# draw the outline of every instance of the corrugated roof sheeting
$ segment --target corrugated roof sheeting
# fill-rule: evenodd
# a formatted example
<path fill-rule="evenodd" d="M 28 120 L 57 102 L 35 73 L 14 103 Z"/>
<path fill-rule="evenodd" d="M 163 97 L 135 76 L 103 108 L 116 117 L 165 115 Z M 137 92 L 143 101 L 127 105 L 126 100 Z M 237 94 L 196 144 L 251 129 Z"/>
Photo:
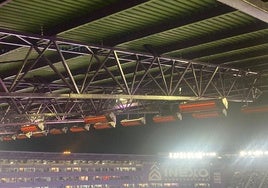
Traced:
<path fill-rule="evenodd" d="M 263 45 L 258 45 L 250 47 L 234 50 L 229 52 L 221 53 L 204 57 L 198 58 L 195 59 L 200 61 L 207 62 L 212 62 L 216 64 L 222 64 L 227 63 L 231 60 L 228 59 L 236 60 L 237 59 L 245 59 L 248 57 L 253 57 L 254 55 L 254 53 L 259 52 L 263 53 L 263 55 L 268 54 L 268 43 L 267 43 Z"/>
<path fill-rule="evenodd" d="M 0 74 L 3 76 L 8 76 L 14 74 L 16 74 L 22 66 L 23 62 L 27 55 L 28 52 L 30 54 L 29 55 L 23 70 L 23 72 L 27 69 L 26 67 L 33 63 L 36 59 L 38 57 L 38 53 L 34 50 L 30 51 L 30 47 L 22 47 L 12 50 L 7 53 L 0 55 Z M 57 55 L 57 59 L 55 55 L 57 54 L 55 51 L 47 50 L 44 54 L 44 56 L 50 60 L 53 63 L 59 59 L 58 55 Z M 36 68 L 41 67 L 48 64 L 42 59 L 38 61 L 34 67 Z M 48 69 L 51 71 L 51 69 L 47 67 L 45 68 L 44 66 L 43 70 Z M 45 74 L 46 71 L 42 72 L 40 72 L 40 75 Z M 42 50 L 44 49 L 39 49 Z"/>
<path fill-rule="evenodd" d="M 7 74 L 9 70 L 10 71 L 18 70 L 20 66 L 21 68 L 24 58 L 25 60 L 26 55 L 29 50 L 29 48 L 23 47 L 21 48 L 20 48 L 10 51 L 7 53 L 0 55 L 0 74 L 3 75 Z M 37 57 L 37 53 L 36 52 L 32 52 L 29 57 L 29 59 L 33 59 Z"/>
<path fill-rule="evenodd" d="M 5 4 L 1 9 L 0 14 L 0 22 L 1 28 L 11 29 L 16 31 L 31 32 L 31 33 L 44 34 L 45 30 L 58 24 L 66 20 L 77 17 L 81 16 L 81 14 L 86 14 L 90 12 L 98 9 L 116 1 L 117 0 L 75 0 L 77 1 L 69 0 L 61 1 L 47 0 L 43 1 L 37 0 L 32 0 L 28 1 L 22 0 L 14 0 L 9 3 Z"/>
<path fill-rule="evenodd" d="M 81 69 L 85 71 L 86 71 L 85 68 L 89 63 L 90 56 L 76 56 L 78 57 L 71 58 L 67 60 L 66 61 L 69 67 L 72 71 L 76 71 L 77 69 Z M 46 66 L 38 68 L 29 72 L 26 76 L 26 78 L 30 78 L 35 76 L 39 76 L 41 75 L 48 78 L 56 74 L 55 73 L 47 64 Z M 63 62 L 55 62 L 54 65 L 59 72 L 64 73 L 66 72 L 62 63 Z"/>
<path fill-rule="evenodd" d="M 217 6 L 219 3 L 214 0 L 188 0 L 190 1 L 178 0 L 169 1 L 167 0 L 152 0 L 96 20 L 61 33 L 57 36 L 83 42 L 89 42 L 95 44 L 102 44 L 114 37 L 124 36 L 139 30 L 160 24 L 169 20 L 182 19 L 187 19 L 187 18 Z M 118 1 L 114 0 L 104 1 L 97 0 L 91 1 L 82 0 L 78 1 L 63 1 L 55 3 L 53 0 L 43 1 L 31 1 L 15 0 L 1 7 L 0 18 L 0 23 L 3 22 L 2 27 L 19 31 L 25 31 L 43 34 L 47 27 L 53 27 L 53 25 L 61 23 L 71 18 L 77 18 L 84 14 L 100 9 Z M 144 51 L 144 44 L 149 44 L 155 48 L 164 48 L 169 45 L 197 39 L 201 37 L 208 37 L 218 33 L 246 26 L 254 23 L 256 19 L 239 11 L 234 11 L 229 13 L 210 18 L 157 33 L 145 37 L 139 38 L 119 44 L 118 47 L 125 49 L 131 49 L 139 51 Z M 244 41 L 257 39 L 267 36 L 267 29 L 246 34 L 206 43 L 198 44 L 194 46 L 172 51 L 164 54 L 171 56 L 180 57 L 188 56 L 186 54 L 197 54 L 194 59 L 202 61 L 215 63 L 226 56 L 234 56 L 245 55 L 260 50 L 264 51 L 266 46 L 265 44 L 256 45 L 235 49 L 228 51 L 228 46 L 238 44 Z M 21 53 L 12 51 L 12 58 L 8 59 L 8 53 L 1 58 L 1 62 L 12 60 L 14 61 L 21 60 L 25 57 L 25 52 Z M 220 47 L 225 50 L 212 54 L 208 54 L 198 57 L 198 52 L 212 50 Z M 7 70 L 8 65 L 1 65 L 3 70 Z M 36 53 L 29 58 L 37 57 Z M 10 65 L 8 70 L 13 69 Z M 78 64 L 74 69 L 79 68 Z M 45 67 L 40 69 L 46 69 Z"/>
<path fill-rule="evenodd" d="M 181 57 L 185 58 L 191 55 L 196 57 L 194 58 L 203 57 L 199 54 L 205 51 L 207 52 L 208 51 L 212 50 L 211 54 L 216 48 L 221 48 L 221 51 L 224 51 L 223 48 L 226 48 L 227 51 L 229 49 L 225 47 L 233 46 L 231 47 L 235 48 L 239 48 L 239 44 L 244 43 L 245 43 L 249 45 L 253 42 L 255 42 L 266 43 L 266 42 L 268 38 L 268 29 L 264 29 L 258 31 L 240 35 L 223 39 L 211 42 L 198 45 L 169 52 L 164 55 L 167 55 L 177 57 Z"/>
<path fill-rule="evenodd" d="M 232 61 L 225 64 L 229 65 L 227 66 L 238 67 L 238 68 L 241 67 L 246 68 L 252 71 L 262 72 L 261 76 L 268 76 L 268 74 L 263 74 L 266 70 L 266 72 L 268 71 L 267 62 L 268 55 L 264 55 L 264 56 L 253 57 L 241 60 Z"/>
<path fill-rule="evenodd" d="M 159 47 L 164 47 L 172 43 L 179 43 L 188 40 L 193 40 L 200 37 L 212 35 L 229 29 L 241 27 L 251 23 L 254 23 L 255 19 L 238 11 L 235 11 L 230 13 L 216 17 L 215 17 L 198 22 L 190 24 L 184 26 L 159 33 L 151 35 L 147 37 L 124 43 L 119 45 L 121 48 L 125 48 L 137 50 L 142 50 L 144 44 L 149 44 L 153 46 L 157 49 Z"/>
<path fill-rule="evenodd" d="M 148 2 L 111 15 L 103 18 L 70 30 L 62 33 L 58 36 L 65 38 L 72 39 L 72 40 L 88 42 L 101 44 L 105 44 L 106 41 L 115 36 L 124 36 L 139 30 L 142 28 L 149 27 L 156 24 L 170 20 L 178 19 L 182 19 L 203 9 L 211 8 L 216 5 L 214 0 L 199 1 L 200 0 L 191 0 L 187 1 L 181 0 L 172 1 L 162 0 L 153 0 Z"/>

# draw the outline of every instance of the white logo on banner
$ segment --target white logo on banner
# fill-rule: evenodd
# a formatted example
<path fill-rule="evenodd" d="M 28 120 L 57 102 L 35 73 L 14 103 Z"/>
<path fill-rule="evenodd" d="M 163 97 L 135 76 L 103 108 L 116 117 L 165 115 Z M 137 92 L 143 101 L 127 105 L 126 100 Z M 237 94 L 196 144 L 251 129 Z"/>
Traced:
<path fill-rule="evenodd" d="M 177 166 L 160 166 L 155 163 L 151 166 L 148 177 L 149 181 L 154 181 L 169 180 L 174 179 L 172 180 L 191 181 L 209 181 L 210 177 L 210 174 L 208 169 L 204 168 L 196 168 Z"/>
<path fill-rule="evenodd" d="M 151 166 L 149 174 L 149 181 L 161 181 L 162 179 L 162 178 L 159 167 L 158 168 L 157 164 L 155 164 Z"/>
<path fill-rule="evenodd" d="M 164 168 L 164 176 L 166 177 L 170 177 L 187 178 L 193 178 L 191 179 L 198 178 L 209 178 L 209 171 L 207 169 L 203 168 L 197 168 L 199 169 L 191 168 L 178 168 L 172 167 L 174 168 Z"/>

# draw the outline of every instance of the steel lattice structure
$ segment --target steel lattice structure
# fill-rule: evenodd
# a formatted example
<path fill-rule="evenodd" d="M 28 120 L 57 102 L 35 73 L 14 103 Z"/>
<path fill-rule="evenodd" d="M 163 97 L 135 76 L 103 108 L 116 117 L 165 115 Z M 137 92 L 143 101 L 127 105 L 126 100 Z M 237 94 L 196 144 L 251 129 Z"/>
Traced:
<path fill-rule="evenodd" d="M 20 56 L 24 57 L 16 72 L 8 73 L 0 78 L 0 99 L 1 127 L 11 127 L 41 118 L 46 120 L 47 125 L 61 123 L 72 123 L 83 122 L 83 116 L 92 115 L 113 111 L 117 114 L 144 114 L 149 113 L 156 114 L 161 113 L 162 106 L 172 106 L 177 105 L 182 101 L 227 98 L 228 101 L 241 102 L 250 102 L 257 98 L 261 92 L 256 85 L 258 80 L 259 73 L 220 65 L 204 63 L 164 56 L 159 56 L 154 50 L 147 46 L 149 53 L 143 53 L 115 48 L 81 43 L 53 37 L 47 37 L 39 35 L 25 34 L 1 29 L 0 34 L 0 44 L 10 46 L 12 52 L 17 52 Z M 46 75 L 38 76 L 38 71 L 47 71 Z M 79 65 L 79 70 L 75 67 Z"/>

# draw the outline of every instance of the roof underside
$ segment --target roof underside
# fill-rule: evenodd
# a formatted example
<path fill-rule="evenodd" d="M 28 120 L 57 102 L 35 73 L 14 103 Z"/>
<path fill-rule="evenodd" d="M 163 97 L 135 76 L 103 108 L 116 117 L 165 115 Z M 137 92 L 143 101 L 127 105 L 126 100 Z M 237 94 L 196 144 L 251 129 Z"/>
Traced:
<path fill-rule="evenodd" d="M 50 121 L 63 121 L 70 119 L 82 119 L 81 115 L 94 115 L 113 110 L 118 114 L 161 113 L 162 105 L 170 106 L 186 100 L 211 99 L 226 97 L 229 101 L 254 101 L 259 95 L 268 91 L 268 24 L 254 17 L 214 0 L 151 0 L 147 1 L 143 0 L 125 1 L 121 0 L 81 0 L 75 1 L 69 0 L 56 2 L 52 0 L 42 1 L 6 0 L 0 4 L 0 112 L 3 125 L 31 120 L 31 114 L 43 116 Z M 118 99 L 123 97 L 127 99 L 129 108 L 122 107 L 124 103 Z"/>

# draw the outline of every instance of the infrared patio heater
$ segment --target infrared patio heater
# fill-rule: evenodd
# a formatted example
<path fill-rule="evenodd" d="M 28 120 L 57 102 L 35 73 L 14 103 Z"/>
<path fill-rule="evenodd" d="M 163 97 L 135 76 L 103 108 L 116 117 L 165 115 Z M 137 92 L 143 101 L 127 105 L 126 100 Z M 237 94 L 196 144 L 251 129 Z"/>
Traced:
<path fill-rule="evenodd" d="M 87 124 L 84 126 L 73 126 L 70 128 L 70 132 L 75 133 L 89 131 L 90 127 L 90 126 L 91 125 Z"/>
<path fill-rule="evenodd" d="M 145 117 L 139 117 L 141 118 L 131 119 L 125 119 L 120 121 L 120 122 L 123 127 L 127 127 L 138 126 L 145 125 L 146 123 Z"/>
<path fill-rule="evenodd" d="M 242 107 L 241 112 L 244 114 L 263 114 L 268 112 L 268 105 L 258 105 L 253 106 L 246 106 Z"/>
<path fill-rule="evenodd" d="M 13 139 L 25 139 L 33 137 L 40 137 L 47 136 L 48 132 L 49 131 L 45 130 L 44 122 L 39 122 L 35 123 L 31 123 L 26 125 L 21 126 L 20 130 L 21 132 L 20 134 L 14 135 L 13 134 Z"/>
<path fill-rule="evenodd" d="M 68 130 L 68 128 L 66 127 L 62 127 L 64 128 L 53 128 L 49 130 L 49 133 L 52 135 L 57 135 L 66 134 Z"/>
<path fill-rule="evenodd" d="M 178 112 L 174 115 L 158 115 L 154 116 L 152 120 L 153 120 L 154 123 L 165 123 L 174 122 L 180 120 L 182 120 L 182 116 L 181 113 Z"/>
<path fill-rule="evenodd" d="M 201 101 L 189 102 L 183 103 L 179 105 L 179 109 L 180 113 L 184 116 L 185 115 L 187 116 L 188 114 L 194 118 L 199 119 L 214 118 L 223 117 L 227 116 L 228 102 L 226 98 L 222 98 L 224 99 L 212 100 L 207 100 Z"/>
<path fill-rule="evenodd" d="M 106 114 L 95 116 L 88 116 L 84 118 L 84 120 L 85 124 L 90 125 L 94 125 L 92 126 L 96 129 L 100 129 L 115 128 L 116 122 L 116 115 L 112 112 Z"/>

